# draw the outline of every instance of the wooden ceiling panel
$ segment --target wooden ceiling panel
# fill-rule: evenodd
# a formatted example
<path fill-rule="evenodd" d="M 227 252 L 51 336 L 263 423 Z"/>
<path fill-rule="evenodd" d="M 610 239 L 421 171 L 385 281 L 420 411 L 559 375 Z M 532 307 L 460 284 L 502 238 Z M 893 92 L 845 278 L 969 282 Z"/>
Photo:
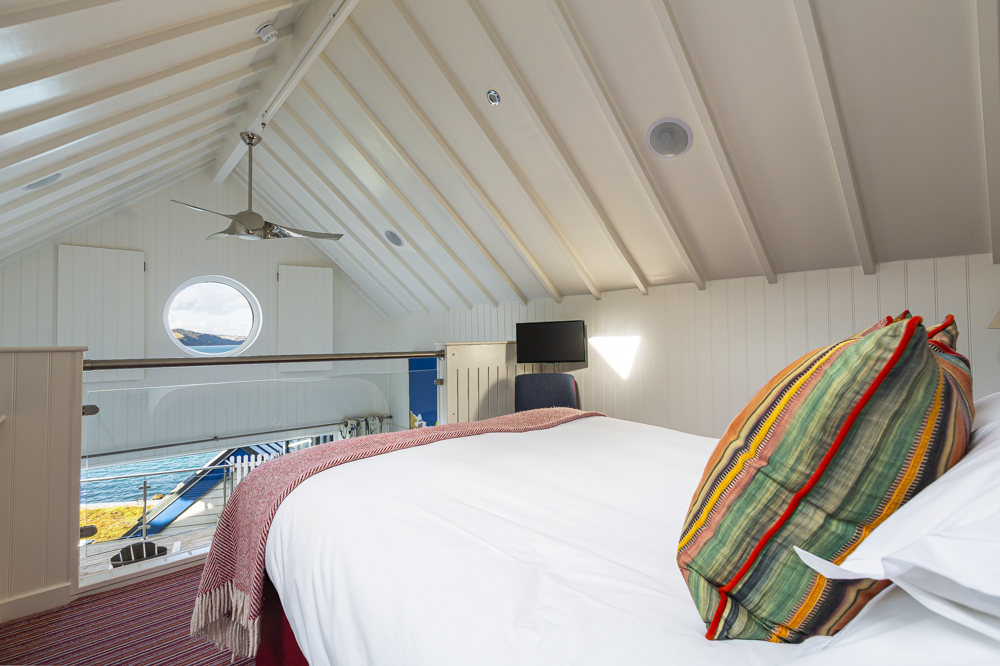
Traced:
<path fill-rule="evenodd" d="M 886 0 L 878 3 L 850 0 L 815 3 L 819 27 L 826 45 L 832 78 L 841 104 L 846 137 L 855 163 L 860 195 L 867 219 L 877 262 L 981 252 L 990 250 L 977 43 L 976 7 L 974 2 L 945 3 L 923 0 Z"/>

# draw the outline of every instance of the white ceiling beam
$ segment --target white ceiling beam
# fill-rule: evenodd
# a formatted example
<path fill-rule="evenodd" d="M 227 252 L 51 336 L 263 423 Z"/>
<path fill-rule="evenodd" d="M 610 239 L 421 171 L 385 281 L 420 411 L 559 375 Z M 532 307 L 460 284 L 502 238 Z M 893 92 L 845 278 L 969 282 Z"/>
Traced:
<path fill-rule="evenodd" d="M 376 64 L 404 102 L 411 114 L 421 125 L 453 165 L 476 196 L 502 233 L 551 297 L 561 303 L 561 294 L 529 250 L 474 177 L 391 71 L 350 19 L 345 26 L 347 30 L 365 51 L 374 64 Z M 526 299 L 521 302 L 526 305 Z"/>
<path fill-rule="evenodd" d="M 41 188 L 12 200 L 0 207 L 0 227 L 3 226 L 2 218 L 16 210 L 24 208 L 41 199 L 53 199 L 62 191 L 69 188 L 80 182 L 108 172 L 120 170 L 133 161 L 155 152 L 163 152 L 178 144 L 191 141 L 206 142 L 223 135 L 228 131 L 228 127 L 211 131 L 217 123 L 208 122 L 193 128 L 182 134 L 178 134 L 166 140 L 144 145 L 126 153 L 96 164 L 87 169 L 60 180 L 55 184 Z"/>
<path fill-rule="evenodd" d="M 363 111 L 384 141 L 389 144 L 398 157 L 405 162 L 442 206 L 459 227 L 473 242 L 511 289 L 514 295 L 522 304 L 527 305 L 527 297 L 507 274 L 438 189 L 395 138 L 382 123 L 372 110 L 324 53 L 321 60 Z"/>
<path fill-rule="evenodd" d="M 238 135 L 241 130 L 256 132 L 275 115 L 357 4 L 359 0 L 313 0 L 303 10 L 295 22 L 291 42 L 277 53 L 275 66 L 262 79 L 256 91 L 248 102 L 248 107 L 239 120 L 236 128 L 220 152 L 213 179 L 217 183 L 223 182 L 247 149 Z"/>
<path fill-rule="evenodd" d="M 26 8 L 0 12 L 0 26 L 11 27 L 57 17 L 121 1 L 122 0 L 62 0 L 43 4 L 35 3 Z"/>
<path fill-rule="evenodd" d="M 445 309 L 450 308 L 420 276 L 410 264 L 402 259 L 377 228 L 373 226 L 361 212 L 331 180 L 278 128 L 272 127 L 276 135 L 285 145 L 309 170 L 317 180 L 346 207 L 355 218 L 383 247 L 389 255 L 395 257 L 412 278 L 417 283 Z M 295 173 L 277 154 L 272 143 L 265 147 L 268 155 L 278 164 L 279 168 L 312 198 L 340 225 L 341 229 L 355 240 L 387 274 L 392 275 L 403 291 L 426 312 L 430 311 L 419 297 L 414 295 L 361 239 L 342 218 L 334 214 L 324 200 Z"/>
<path fill-rule="evenodd" d="M 120 96 L 142 87 L 150 85 L 169 78 L 186 74 L 200 67 L 252 50 L 266 46 L 260 39 L 254 39 L 171 67 L 56 104 L 38 109 L 33 109 L 0 124 L 0 136 L 41 123 Z M 288 34 L 290 30 L 286 28 L 279 32 L 279 38 Z M 262 68 L 250 66 L 256 71 Z"/>
<path fill-rule="evenodd" d="M 81 141 L 102 131 L 125 123 L 147 114 L 184 101 L 192 97 L 250 76 L 271 65 L 273 60 L 266 59 L 186 90 L 162 97 L 124 112 L 103 119 L 82 127 L 68 129 L 45 140 L 33 143 L 18 151 L 0 155 L 0 169 L 4 169 Z M 236 91 L 222 96 L 184 115 L 195 114 L 243 99 L 251 92 Z"/>
<path fill-rule="evenodd" d="M 830 143 L 835 160 L 844 200 L 849 216 L 852 232 L 864 274 L 875 275 L 875 260 L 867 224 L 861 204 L 852 160 L 846 139 L 841 115 L 814 9 L 810 0 L 794 0 L 794 5 Z M 998 37 L 994 33 L 993 38 L 994 45 Z M 995 21 L 993 29 L 996 34 L 997 26 Z"/>
<path fill-rule="evenodd" d="M 84 67 L 101 63 L 112 58 L 123 56 L 179 38 L 267 12 L 281 10 L 304 2 L 307 0 L 266 0 L 254 4 L 150 33 L 114 44 L 100 47 L 81 53 L 76 53 L 48 62 L 20 69 L 0 77 L 0 92 L 64 74 Z M 256 46 L 264 46 L 264 42 L 258 42 Z"/>
<path fill-rule="evenodd" d="M 355 189 L 361 193 L 411 249 L 433 270 L 444 283 L 462 302 L 465 306 L 471 309 L 473 305 L 417 243 L 411 237 L 368 188 L 332 150 L 326 145 L 290 107 L 286 107 L 284 111 L 306 134 L 310 139 L 351 182 Z M 436 292 L 430 290 L 446 310 L 452 307 L 438 296 Z M 374 231 L 379 240 L 384 240 L 382 232 Z M 282 134 L 282 140 L 292 145 L 286 134 Z"/>
<path fill-rule="evenodd" d="M 37 227 L 33 227 L 19 234 L 16 238 L 0 240 L 0 265 L 16 255 L 20 256 L 49 243 L 53 238 L 62 236 L 110 213 L 112 205 L 139 200 L 160 187 L 158 179 L 165 179 L 176 170 L 188 168 L 194 161 L 199 166 L 206 164 L 212 159 L 211 154 L 200 154 L 194 157 L 183 158 L 172 164 L 166 165 L 150 173 L 142 174 L 107 191 L 86 198 L 90 203 L 77 210 L 75 215 L 69 218 L 57 217 Z M 136 190 L 147 184 L 146 189 Z M 109 204 L 113 200 L 117 203 Z"/>
<path fill-rule="evenodd" d="M 493 307 L 498 307 L 500 303 L 481 282 L 477 277 L 429 223 L 423 215 L 416 208 L 371 155 L 330 110 L 316 94 L 314 90 L 303 80 L 300 84 L 301 89 L 309 96 L 316 105 L 337 128 L 369 166 L 421 224 L 427 232 L 461 269 L 486 298 Z"/>
<path fill-rule="evenodd" d="M 643 296 L 649 293 L 649 282 L 624 242 L 617 229 L 555 129 L 552 125 L 524 77 L 486 16 L 477 0 L 466 0 L 474 15 L 480 32 L 480 39 L 492 48 L 492 55 L 505 76 L 508 85 L 521 99 L 534 125 L 592 215 L 613 251 L 617 255 L 630 279 Z"/>
<path fill-rule="evenodd" d="M 643 189 L 669 236 L 691 279 L 699 289 L 703 289 L 705 282 L 704 274 L 683 238 L 683 234 L 670 211 L 665 195 L 657 184 L 641 151 L 636 145 L 605 82 L 563 1 L 559 0 L 546 0 L 547 5 L 580 69 L 592 91 Z"/>
<path fill-rule="evenodd" d="M 202 107 L 189 114 L 179 115 L 145 128 L 140 129 L 111 141 L 96 145 L 87 150 L 67 155 L 59 161 L 58 168 L 49 166 L 26 173 L 15 173 L 0 185 L 0 191 L 10 191 L 34 182 L 57 172 L 63 172 L 85 161 L 104 155 L 135 142 L 152 137 L 156 141 L 156 134 L 170 128 L 174 134 L 195 132 L 223 124 L 231 124 L 242 109 L 234 109 L 228 112 L 214 115 L 192 128 L 183 127 L 196 123 L 201 115 L 216 109 L 217 105 Z"/>
<path fill-rule="evenodd" d="M 85 212 L 70 218 L 63 218 L 62 224 L 42 237 L 30 239 L 15 247 L 6 248 L 0 244 L 0 266 L 46 246 L 94 222 L 104 218 L 148 196 L 188 177 L 211 162 L 211 158 L 206 158 L 194 164 L 184 164 L 185 168 L 179 173 L 164 174 L 137 192 L 130 190 L 125 196 L 118 193 L 107 195 Z M 95 207 L 98 212 L 92 212 Z"/>
<path fill-rule="evenodd" d="M 595 299 L 601 299 L 601 293 L 579 258 L 560 229 L 530 182 L 464 89 L 454 73 L 440 55 L 404 5 L 398 0 L 391 1 L 400 16 L 434 62 L 436 66 L 491 144 L 498 155 L 530 200 L 549 231 L 554 235 L 574 270 Z M 561 297 L 552 296 L 558 302 Z"/>
<path fill-rule="evenodd" d="M 25 229 L 29 231 L 43 220 L 63 212 L 66 208 L 78 206 L 79 202 L 116 186 L 127 178 L 144 174 L 166 161 L 179 156 L 183 157 L 198 150 L 201 155 L 216 150 L 219 138 L 205 142 L 199 139 L 194 142 L 157 155 L 139 164 L 131 165 L 127 162 L 115 166 L 120 171 L 82 189 L 50 202 L 15 219 L 0 223 L 0 242 Z M 155 152 L 147 151 L 140 156 Z M 124 175 L 119 172 L 127 171 Z"/>
<path fill-rule="evenodd" d="M 347 246 L 341 242 L 333 243 L 316 240 L 311 240 L 312 245 L 334 262 L 342 271 L 344 275 L 369 301 L 384 316 L 389 317 L 389 311 L 382 299 L 376 297 L 367 285 L 362 289 L 360 284 L 342 262 L 345 257 L 372 282 L 405 315 L 411 314 L 411 309 L 407 307 L 361 262 L 349 250 Z M 265 178 L 282 193 L 285 198 L 306 217 L 311 220 L 317 229 L 326 229 L 303 204 L 301 200 L 296 198 L 272 175 L 264 171 Z M 276 214 L 282 215 L 288 219 L 295 220 L 300 218 L 289 213 L 287 208 L 263 188 L 259 188 L 260 196 L 265 203 L 272 202 L 270 206 Z M 233 173 L 242 177 L 242 181 L 246 186 L 246 175 L 241 165 Z M 353 241 L 358 242 L 352 235 L 347 234 Z M 333 250 L 336 249 L 342 256 L 338 256 Z M 308 192 L 310 198 L 316 199 Z M 414 299 L 418 304 L 420 300 Z"/>
<path fill-rule="evenodd" d="M 677 27 L 676 22 L 667 0 L 650 0 L 681 74 L 690 97 L 693 103 L 730 193 L 732 199 L 763 274 L 769 283 L 774 284 L 777 280 L 777 275 L 765 247 L 755 220 L 752 214 L 728 152 L 723 142 L 700 82 L 694 70 L 690 55 Z"/>
<path fill-rule="evenodd" d="M 978 49 L 981 96 L 981 120 L 983 124 L 984 141 L 983 166 L 986 172 L 990 237 L 993 264 L 1000 263 L 1000 13 L 997 0 L 977 0 Z"/>

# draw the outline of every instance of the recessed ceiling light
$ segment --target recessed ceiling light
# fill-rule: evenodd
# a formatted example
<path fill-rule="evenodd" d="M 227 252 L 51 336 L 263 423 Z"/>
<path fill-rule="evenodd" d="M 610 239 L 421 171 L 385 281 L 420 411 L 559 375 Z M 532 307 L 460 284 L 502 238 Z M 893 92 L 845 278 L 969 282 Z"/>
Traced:
<path fill-rule="evenodd" d="M 21 188 L 26 191 L 35 190 L 44 187 L 53 183 L 61 177 L 61 171 L 33 182 Z"/>
<path fill-rule="evenodd" d="M 488 100 L 491 105 L 495 106 L 499 105 L 500 101 L 500 97 L 498 92 L 494 90 L 489 90 L 486 95 Z"/>
<path fill-rule="evenodd" d="M 402 247 L 404 243 L 400 236 L 392 230 L 385 230 L 384 234 L 389 243 L 393 245 L 398 247 Z"/>
<path fill-rule="evenodd" d="M 674 118 L 664 118 L 652 124 L 647 132 L 647 146 L 657 155 L 664 158 L 670 159 L 682 156 L 690 150 L 692 143 L 692 133 L 690 127 L 681 120 Z"/>

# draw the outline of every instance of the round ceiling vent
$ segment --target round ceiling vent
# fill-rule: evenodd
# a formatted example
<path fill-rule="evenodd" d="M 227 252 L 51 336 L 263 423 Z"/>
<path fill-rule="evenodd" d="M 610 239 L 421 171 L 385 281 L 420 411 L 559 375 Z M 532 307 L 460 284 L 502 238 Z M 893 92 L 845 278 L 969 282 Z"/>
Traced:
<path fill-rule="evenodd" d="M 688 125 L 679 119 L 673 118 L 667 118 L 656 121 L 647 132 L 647 145 L 657 155 L 668 159 L 682 156 L 689 151 L 692 143 L 692 134 Z"/>
<path fill-rule="evenodd" d="M 391 230 L 385 230 L 384 234 L 389 243 L 397 247 L 402 247 L 404 243 L 400 236 L 395 232 Z"/>
<path fill-rule="evenodd" d="M 28 191 L 35 190 L 44 187 L 53 183 L 61 177 L 61 171 L 33 182 L 23 187 L 23 190 Z"/>

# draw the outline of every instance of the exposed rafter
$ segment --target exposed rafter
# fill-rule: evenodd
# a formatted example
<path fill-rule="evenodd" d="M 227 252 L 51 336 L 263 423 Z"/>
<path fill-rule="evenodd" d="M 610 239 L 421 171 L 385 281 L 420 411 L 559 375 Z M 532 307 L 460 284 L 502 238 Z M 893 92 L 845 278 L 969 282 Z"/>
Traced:
<path fill-rule="evenodd" d="M 178 116 L 128 134 L 111 141 L 95 145 L 91 148 L 77 153 L 72 153 L 59 160 L 59 168 L 47 166 L 25 174 L 16 174 L 16 182 L 12 177 L 0 186 L 0 191 L 13 189 L 32 183 L 57 171 L 64 172 L 81 163 L 110 153 L 115 150 L 144 139 L 151 140 L 157 139 L 157 134 L 169 129 L 176 133 L 190 134 L 225 124 L 232 124 L 241 109 L 234 109 L 228 112 L 215 114 L 199 123 L 199 117 L 210 111 L 217 110 L 217 106 L 203 107 L 183 116 Z M 195 125 L 192 127 L 184 127 L 188 125 Z"/>
<path fill-rule="evenodd" d="M 394 253 L 393 248 L 381 233 L 328 177 L 285 135 L 272 124 L 271 128 L 278 137 L 313 174 L 350 212 L 361 225 L 390 253 Z M 449 309 L 447 304 L 423 279 L 409 263 L 401 259 L 400 263 L 415 281 L 445 309 Z M 292 169 L 288 168 L 275 153 L 273 143 L 267 146 L 266 150 L 285 172 L 297 182 L 302 183 Z M 424 309 L 426 308 L 422 301 L 414 295 L 400 282 L 402 289 Z M 352 236 L 364 247 L 368 247 L 359 237 L 352 232 Z M 338 219 L 345 230 L 350 228 L 345 222 L 334 215 L 334 219 Z M 321 197 L 315 195 L 311 188 L 306 189 L 320 202 Z M 395 275 L 379 261 L 380 265 L 390 274 Z"/>
<path fill-rule="evenodd" d="M 546 0 L 547 5 L 579 67 L 590 87 L 631 166 L 684 264 L 689 276 L 699 289 L 703 289 L 705 284 L 704 275 L 684 240 L 682 233 L 669 211 L 665 196 L 656 183 L 642 154 L 633 140 L 596 64 L 562 0 Z"/>
<path fill-rule="evenodd" d="M 303 80 L 300 84 L 301 89 L 310 97 L 317 106 L 337 128 L 369 166 L 421 224 L 427 232 L 463 271 L 466 275 L 494 307 L 499 306 L 499 302 L 481 282 L 475 274 L 435 230 L 394 182 L 365 148 L 328 108 L 309 85 Z"/>
<path fill-rule="evenodd" d="M 687 49 L 677 27 L 676 22 L 667 0 L 650 0 L 695 108 L 729 190 L 731 196 L 761 269 L 768 282 L 772 284 L 776 283 L 777 276 L 762 240 L 758 227 L 751 213 L 744 193 L 733 166 L 728 152 L 719 133 L 699 80 L 695 72 Z"/>
<path fill-rule="evenodd" d="M 532 121 L 595 220 L 622 263 L 631 280 L 642 294 L 648 294 L 649 283 L 600 202 L 538 102 L 534 94 L 486 16 L 477 0 L 466 0 L 479 26 L 483 42 L 491 46 L 494 59 L 504 73 L 510 87 L 521 98 Z"/>
<path fill-rule="evenodd" d="M 793 0 L 813 78 L 838 172 L 842 192 L 850 220 L 853 235 L 864 274 L 875 275 L 875 261 L 870 238 L 859 196 L 851 156 L 846 140 L 841 116 L 814 10 L 810 0 Z M 992 40 L 995 48 L 997 40 L 997 25 L 994 19 Z M 998 73 L 994 63 L 994 74 Z"/>
<path fill-rule="evenodd" d="M 219 122 L 208 122 L 192 128 L 182 134 L 178 134 L 169 139 L 146 144 L 114 158 L 114 164 L 109 166 L 107 161 L 96 164 L 87 169 L 60 179 L 56 184 L 19 196 L 0 207 L 0 219 L 15 210 L 24 208 L 39 200 L 55 198 L 61 191 L 69 189 L 79 182 L 119 168 L 123 165 L 155 152 L 162 153 L 178 144 L 195 142 L 199 143 L 211 141 L 225 134 L 228 128 L 214 128 Z M 0 229 L 4 225 L 0 221 Z M 231 118 L 228 124 L 232 123 Z"/>
<path fill-rule="evenodd" d="M 527 305 L 527 298 L 471 230 L 464 221 L 438 189 L 383 124 L 377 116 L 324 53 L 320 58 L 324 64 L 356 102 L 383 139 L 390 145 L 398 157 L 403 160 L 420 179 L 459 227 L 472 240 L 498 273 L 512 290 L 515 296 L 522 304 Z"/>
<path fill-rule="evenodd" d="M 254 4 L 150 33 L 113 44 L 101 47 L 82 53 L 74 54 L 48 62 L 14 71 L 0 77 L 0 91 L 6 90 L 67 73 L 86 66 L 97 64 L 113 58 L 133 53 L 181 37 L 267 12 L 280 10 L 297 4 L 301 4 L 307 0 L 267 0 Z M 258 41 L 255 46 L 263 46 Z"/>
<path fill-rule="evenodd" d="M 515 178 L 532 203 L 549 230 L 554 235 L 565 252 L 568 260 L 590 293 L 597 299 L 601 299 L 601 293 L 570 244 L 561 231 L 532 185 L 499 138 L 464 89 L 453 72 L 416 22 L 405 6 L 398 0 L 392 0 L 392 4 L 424 49 L 477 124 L 509 171 Z M 554 300 L 560 300 L 553 295 Z"/>
<path fill-rule="evenodd" d="M 290 179 L 332 219 L 338 224 L 337 232 L 342 232 L 367 254 L 370 259 L 395 282 L 397 287 L 421 310 L 426 313 L 430 312 L 429 308 L 400 280 L 367 244 L 363 242 L 350 226 L 334 213 L 322 198 L 297 175 L 275 153 L 273 147 L 269 146 L 265 149 L 267 154 L 284 174 Z M 274 175 L 264 170 L 265 177 L 269 180 L 291 201 L 295 201 L 298 208 L 303 208 L 298 201 Z M 411 312 L 410 308 L 397 299 L 394 294 L 362 264 L 357 262 L 368 276 L 394 299 L 404 311 Z M 327 229 L 312 214 L 306 212 L 319 229 Z M 429 287 L 422 283 L 423 287 L 429 291 Z M 412 277 L 419 279 L 411 270 Z"/>
<path fill-rule="evenodd" d="M 268 122 L 274 117 L 285 101 L 345 21 L 359 0 L 313 0 L 304 9 L 296 21 L 290 43 L 277 53 L 275 67 L 263 77 L 257 89 L 248 102 L 248 107 L 237 123 L 237 127 L 220 152 L 213 179 L 218 183 L 223 182 L 247 149 L 239 137 L 239 130 L 258 131 L 262 122 Z"/>
<path fill-rule="evenodd" d="M 417 244 L 370 190 L 353 172 L 309 127 L 292 109 L 286 107 L 284 111 L 346 177 L 350 180 L 352 184 L 393 228 L 394 232 L 398 234 L 404 241 L 438 276 L 451 291 L 469 308 L 473 307 L 471 303 L 443 272 L 433 260 L 429 257 L 421 246 Z M 442 302 L 443 308 L 450 309 L 449 305 Z M 382 237 L 382 233 L 376 232 L 377 236 Z"/>
<path fill-rule="evenodd" d="M 121 171 L 128 170 L 128 176 L 140 176 L 154 169 L 164 162 L 177 157 L 183 158 L 193 152 L 204 154 L 216 150 L 223 134 L 219 133 L 215 139 L 205 142 L 200 139 L 166 152 L 159 152 L 154 148 L 149 148 L 129 161 L 124 161 L 116 165 L 116 172 L 106 178 L 61 198 L 56 199 L 17 218 L 0 223 L 0 241 L 4 242 L 22 230 L 30 231 L 48 217 L 59 214 L 68 208 L 78 206 L 79 202 L 116 186 L 122 181 Z M 151 153 L 158 153 L 153 157 L 137 165 L 128 163 Z M 89 177 L 105 172 L 99 171 Z"/>
<path fill-rule="evenodd" d="M 122 1 L 123 0 L 58 0 L 47 3 L 36 3 L 32 6 L 21 9 L 0 12 L 0 26 L 9 27 L 35 22 L 85 10 L 104 5 Z"/>
<path fill-rule="evenodd" d="M 147 114 L 181 102 L 195 96 L 234 82 L 252 75 L 272 64 L 271 59 L 266 59 L 186 90 L 159 98 L 124 112 L 108 117 L 85 126 L 66 130 L 50 138 L 30 144 L 26 148 L 6 154 L 0 155 L 0 170 L 18 164 L 61 148 L 76 143 L 107 129 L 121 125 Z M 237 91 L 215 99 L 183 115 L 197 114 L 230 103 L 238 101 L 249 95 L 251 91 Z"/>
<path fill-rule="evenodd" d="M 28 127 L 39 124 L 45 121 L 106 101 L 135 90 L 175 76 L 180 76 L 202 66 L 252 50 L 263 47 L 261 40 L 251 40 L 174 66 L 84 95 L 47 107 L 26 112 L 0 124 L 0 136 Z M 286 28 L 279 31 L 279 38 L 286 36 L 290 31 Z"/>
<path fill-rule="evenodd" d="M 0 246 L 0 265 L 48 244 L 54 240 L 111 213 L 123 204 L 127 205 L 163 188 L 160 182 L 168 178 L 178 170 L 186 170 L 181 178 L 185 177 L 195 170 L 211 161 L 212 155 L 203 153 L 194 157 L 182 158 L 174 163 L 166 165 L 152 172 L 141 174 L 98 195 L 85 197 L 88 202 L 76 209 L 74 214 L 69 217 L 58 217 L 28 231 L 24 231 L 15 238 L 5 240 Z"/>
<path fill-rule="evenodd" d="M 983 159 L 987 180 L 988 208 L 992 260 L 994 264 L 1000 263 L 1000 15 L 997 0 L 977 0 L 977 13 L 979 66 L 984 147 Z"/>
<path fill-rule="evenodd" d="M 386 318 L 392 316 L 389 311 L 398 312 L 393 308 L 389 308 L 372 290 L 368 285 L 354 278 L 350 271 L 346 268 L 344 259 L 348 260 L 382 291 L 403 315 L 410 314 L 409 310 L 377 280 L 373 274 L 351 255 L 342 244 L 332 244 L 303 238 L 319 252 L 336 264 L 344 278 L 377 310 Z M 300 219 L 289 213 L 288 208 L 277 201 L 275 197 L 262 190 L 259 195 L 261 202 L 275 214 L 290 219 Z M 299 201 L 289 197 L 287 190 L 283 190 L 286 199 L 290 202 L 319 228 L 322 228 L 314 216 Z M 241 165 L 232 172 L 245 187 L 247 183 L 246 174 Z M 276 186 L 280 186 L 270 175 L 267 179 Z"/>
<path fill-rule="evenodd" d="M 521 257 L 549 295 L 557 302 L 561 302 L 561 295 L 552 281 L 506 219 L 500 212 L 475 178 L 441 135 L 370 44 L 349 19 L 346 26 L 349 32 L 365 50 L 371 60 L 376 64 L 404 102 L 411 113 L 420 123 L 456 169 L 490 215 L 501 231 Z"/>

